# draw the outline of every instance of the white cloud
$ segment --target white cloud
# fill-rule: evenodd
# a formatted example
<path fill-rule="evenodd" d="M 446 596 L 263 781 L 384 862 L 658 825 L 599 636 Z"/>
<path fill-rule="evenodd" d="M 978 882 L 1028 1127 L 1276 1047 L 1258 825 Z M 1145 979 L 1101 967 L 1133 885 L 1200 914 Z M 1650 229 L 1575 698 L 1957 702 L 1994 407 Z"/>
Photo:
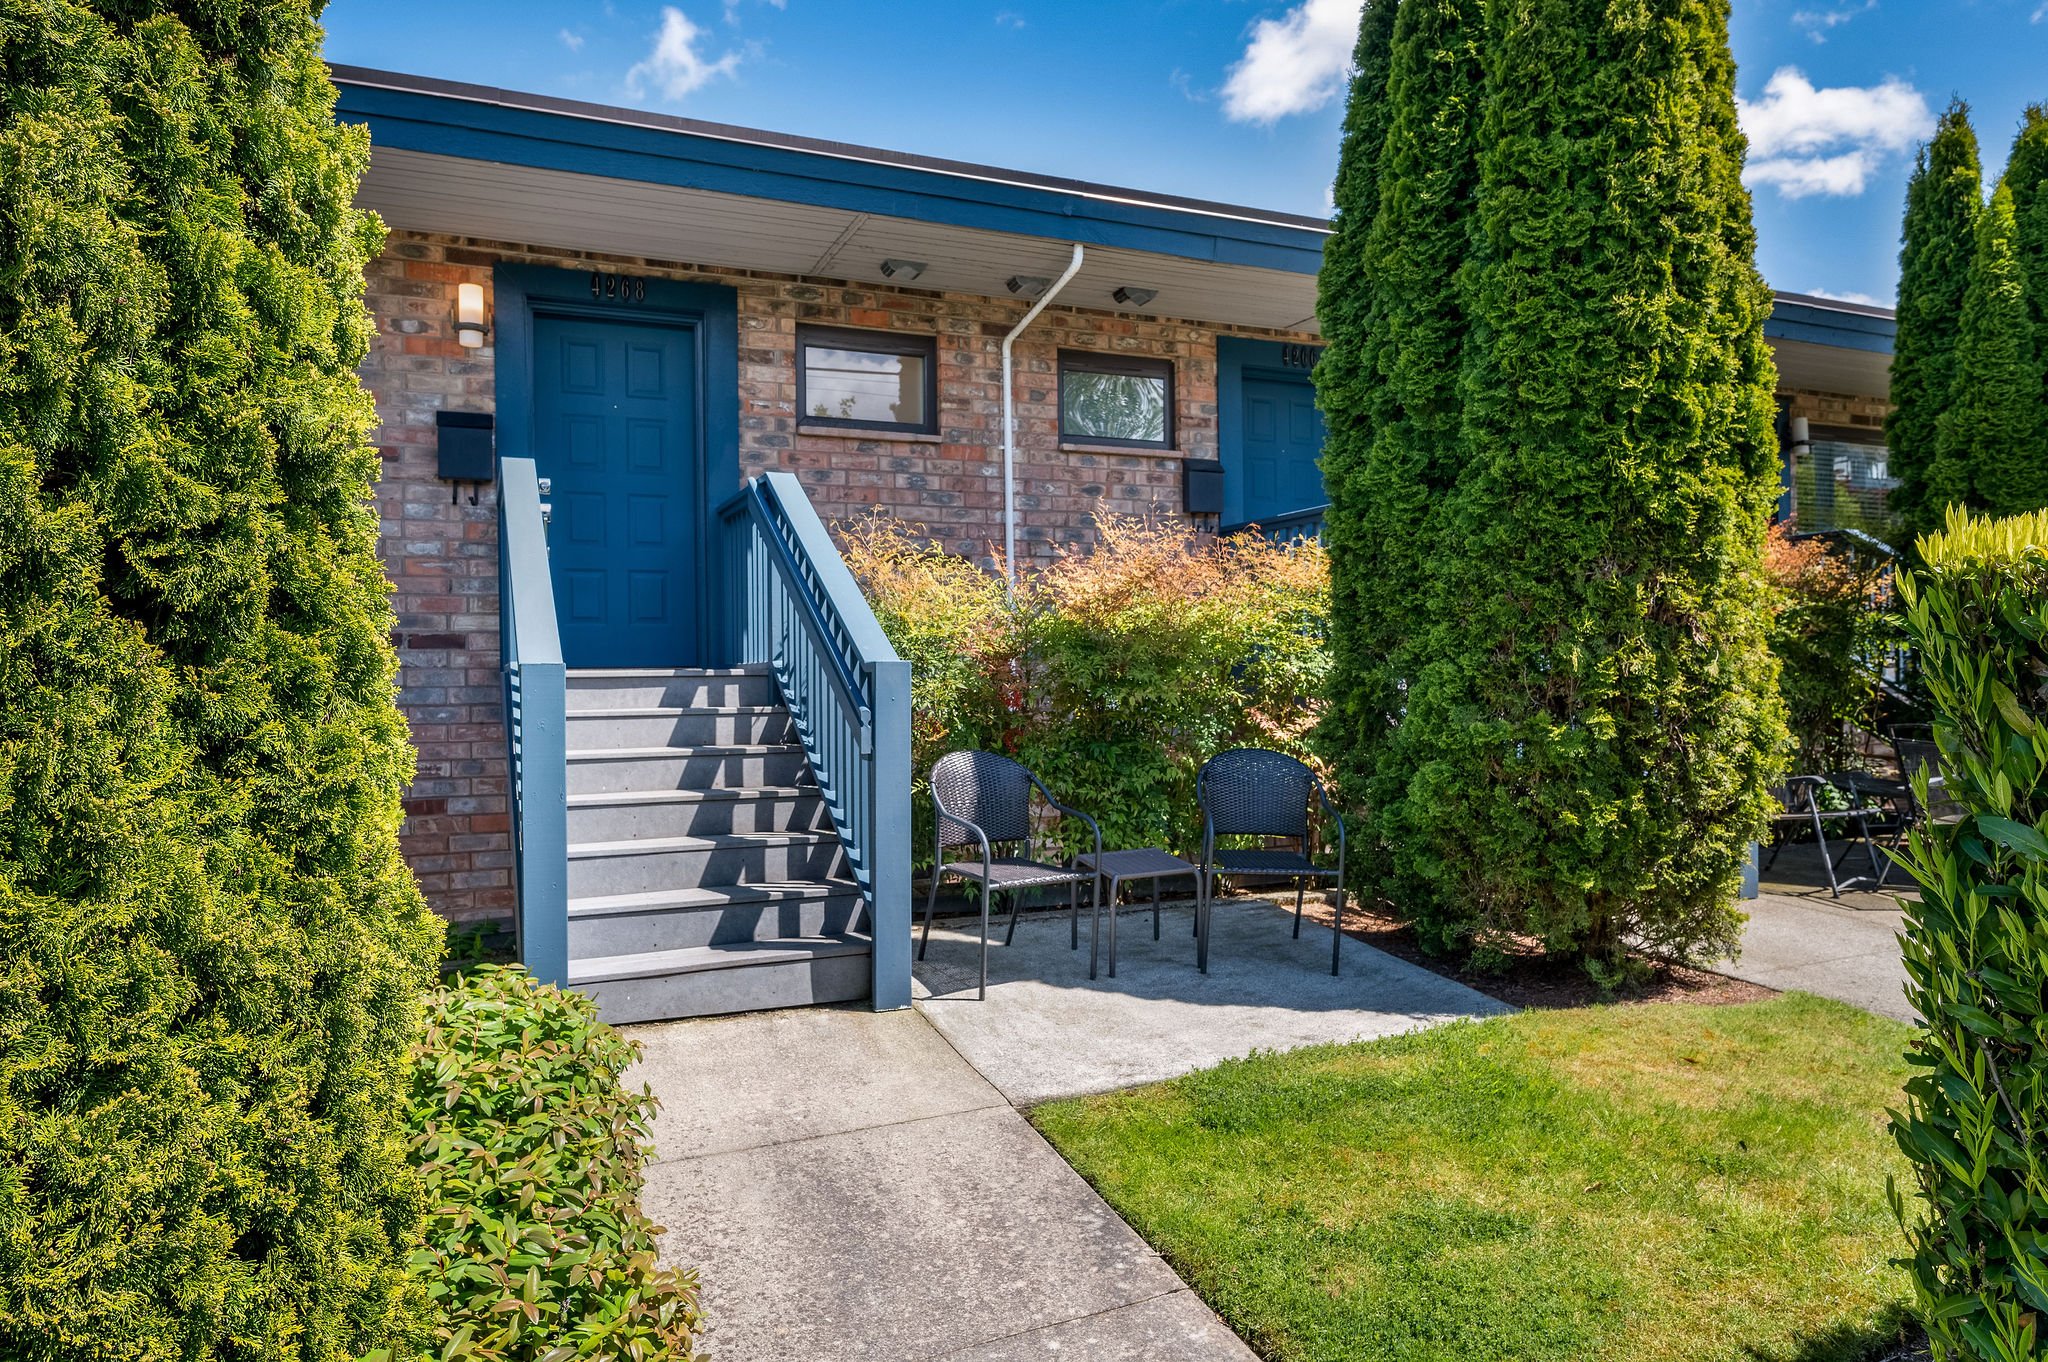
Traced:
<path fill-rule="evenodd" d="M 1027 26 L 1027 19 L 1021 14 L 1010 11 L 1004 11 L 994 15 L 994 22 L 998 26 L 1021 30 Z"/>
<path fill-rule="evenodd" d="M 1823 288 L 1813 287 L 1803 290 L 1807 296 L 1868 306 L 1888 306 L 1884 301 L 1862 292 L 1854 291 L 1833 291 Z"/>
<path fill-rule="evenodd" d="M 1744 179 L 1752 186 L 1771 186 L 1790 199 L 1818 195 L 1846 197 L 1862 194 L 1870 176 L 1890 156 L 1904 153 L 1931 133 L 1936 121 L 1923 96 L 1910 85 L 1892 76 L 1874 86 L 1818 88 L 1796 67 L 1782 67 L 1770 77 L 1759 100 L 1738 102 L 1741 124 L 1750 141 L 1750 157 Z"/>
<path fill-rule="evenodd" d="M 1286 116 L 1308 112 L 1323 106 L 1343 90 L 1348 76 L 1362 9 L 1361 0 L 1303 0 L 1294 8 L 1276 19 L 1261 19 L 1254 24 L 1243 56 L 1232 67 L 1223 90 L 1225 112 L 1232 120 L 1269 123 Z"/>
<path fill-rule="evenodd" d="M 714 60 L 708 60 L 698 49 L 703 33 L 680 9 L 664 5 L 662 25 L 650 54 L 628 71 L 625 82 L 630 93 L 637 99 L 650 84 L 661 97 L 675 102 L 718 77 L 732 75 L 743 57 L 739 51 L 728 52 Z"/>
<path fill-rule="evenodd" d="M 1809 9 L 1795 11 L 1791 17 L 1792 24 L 1805 31 L 1811 40 L 1817 44 L 1825 43 L 1827 32 L 1877 8 L 1877 0 L 1864 0 L 1863 4 L 1820 10 Z"/>
<path fill-rule="evenodd" d="M 2035 10 L 2031 17 L 2031 22 L 2038 25 L 2048 19 L 2048 3 L 2044 3 Z"/>
<path fill-rule="evenodd" d="M 580 51 L 584 44 L 585 40 L 583 36 L 564 27 L 558 34 L 559 41 L 572 52 Z"/>

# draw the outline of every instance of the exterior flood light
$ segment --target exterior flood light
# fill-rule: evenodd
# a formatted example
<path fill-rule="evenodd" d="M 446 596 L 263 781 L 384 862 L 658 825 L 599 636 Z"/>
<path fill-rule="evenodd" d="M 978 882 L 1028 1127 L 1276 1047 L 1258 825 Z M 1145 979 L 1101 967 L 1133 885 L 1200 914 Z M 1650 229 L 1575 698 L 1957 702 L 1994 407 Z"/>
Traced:
<path fill-rule="evenodd" d="M 1050 279 L 1042 276 L 1025 276 L 1020 275 L 1010 277 L 1004 286 L 1013 294 L 1030 297 L 1035 297 L 1045 291 L 1050 285 Z"/>
<path fill-rule="evenodd" d="M 886 278 L 895 279 L 900 277 L 908 281 L 916 281 L 927 268 L 926 262 L 890 258 L 881 261 L 880 270 Z"/>
<path fill-rule="evenodd" d="M 455 332 L 459 344 L 467 348 L 478 348 L 485 344 L 487 330 L 484 320 L 484 298 L 482 285 L 475 283 L 460 283 L 457 289 Z"/>
<path fill-rule="evenodd" d="M 1157 295 L 1157 290 L 1130 286 L 1121 286 L 1113 292 L 1112 297 L 1118 304 L 1131 307 L 1142 307 L 1152 301 Z"/>

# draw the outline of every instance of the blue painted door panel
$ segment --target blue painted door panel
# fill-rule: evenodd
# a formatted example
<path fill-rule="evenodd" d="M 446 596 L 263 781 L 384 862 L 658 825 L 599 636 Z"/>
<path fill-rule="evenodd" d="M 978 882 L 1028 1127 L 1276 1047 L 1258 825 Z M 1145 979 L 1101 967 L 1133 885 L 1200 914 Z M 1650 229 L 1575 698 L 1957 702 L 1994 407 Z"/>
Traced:
<path fill-rule="evenodd" d="M 1242 467 L 1244 471 L 1243 516 L 1248 521 L 1294 512 L 1327 503 L 1318 462 L 1324 438 L 1324 424 L 1315 404 L 1312 383 L 1258 378 L 1247 375 L 1242 383 Z"/>
<path fill-rule="evenodd" d="M 695 333 L 686 327 L 542 315 L 533 325 L 533 439 L 536 473 L 551 480 L 549 545 L 564 659 L 569 667 L 676 667 L 697 662 L 698 540 L 701 520 Z"/>

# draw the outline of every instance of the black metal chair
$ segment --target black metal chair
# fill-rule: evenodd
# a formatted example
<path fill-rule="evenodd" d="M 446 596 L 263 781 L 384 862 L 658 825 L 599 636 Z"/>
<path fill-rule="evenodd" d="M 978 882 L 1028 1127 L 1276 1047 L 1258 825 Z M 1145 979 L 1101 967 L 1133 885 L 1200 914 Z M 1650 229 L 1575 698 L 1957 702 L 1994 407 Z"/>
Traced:
<path fill-rule="evenodd" d="M 932 768 L 930 780 L 935 809 L 935 856 L 918 955 L 924 959 L 941 879 L 949 875 L 979 883 L 981 948 L 979 998 L 986 998 L 990 901 L 996 891 L 1010 895 L 1011 911 L 1005 946 L 1013 940 L 1024 889 L 1065 884 L 1069 887 L 1071 948 L 1078 949 L 1078 888 L 1083 881 L 1092 883 L 1097 907 L 1102 889 L 1097 874 L 1072 868 L 1073 857 L 1062 852 L 1063 866 L 1041 860 L 1030 803 L 1034 788 L 1051 809 L 1086 824 L 1093 835 L 1093 851 L 1098 861 L 1102 852 L 1101 830 L 1093 818 L 1056 800 L 1032 771 L 1008 757 L 984 751 L 956 751 L 943 756 Z M 979 861 L 945 861 L 947 848 L 979 847 Z M 1014 845 L 1022 854 L 999 856 L 996 849 Z"/>
<path fill-rule="evenodd" d="M 1877 846 L 1870 824 L 1884 818 L 1884 809 L 1862 801 L 1840 809 L 1820 808 L 1819 791 L 1832 783 L 1820 775 L 1791 775 L 1776 791 L 1782 807 L 1772 818 L 1772 849 L 1762 868 L 1766 871 L 1773 865 L 1789 834 L 1810 829 L 1814 835 L 1833 897 L 1839 898 L 1843 889 L 1869 883 L 1873 889 L 1883 884 L 1884 870 L 1878 859 Z M 1828 823 L 1853 824 L 1868 853 L 1872 871 L 1870 876 L 1839 877 L 1838 871 L 1854 847 L 1845 845 L 1839 859 L 1829 850 L 1825 828 Z"/>
<path fill-rule="evenodd" d="M 1197 775 L 1197 794 L 1203 817 L 1197 921 L 1199 970 L 1207 972 L 1210 918 L 1218 878 L 1226 875 L 1294 879 L 1297 895 L 1294 937 L 1300 937 L 1306 881 L 1334 877 L 1336 884 L 1336 926 L 1332 950 L 1332 974 L 1339 972 L 1344 900 L 1345 826 L 1318 777 L 1297 758 L 1264 749 L 1236 749 L 1210 757 Z M 1310 854 L 1310 797 L 1335 821 L 1338 847 L 1336 868 L 1316 865 Z M 1217 847 L 1218 837 L 1298 838 L 1299 850 L 1267 847 L 1241 849 Z"/>

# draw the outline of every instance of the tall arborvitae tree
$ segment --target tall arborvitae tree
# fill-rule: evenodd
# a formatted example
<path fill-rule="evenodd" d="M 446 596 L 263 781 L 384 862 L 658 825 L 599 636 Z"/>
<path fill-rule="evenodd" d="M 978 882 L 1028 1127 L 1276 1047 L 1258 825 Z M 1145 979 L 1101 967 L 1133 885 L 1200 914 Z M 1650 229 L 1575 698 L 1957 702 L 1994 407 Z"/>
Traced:
<path fill-rule="evenodd" d="M 1372 553 L 1356 527 L 1365 496 L 1359 478 L 1372 442 L 1372 406 L 1378 382 L 1378 344 L 1370 326 L 1372 291 L 1366 272 L 1366 247 L 1379 205 L 1379 165 L 1389 125 L 1387 90 L 1397 0 L 1366 0 L 1362 14 L 1335 184 L 1333 233 L 1326 243 L 1319 277 L 1318 318 L 1325 345 L 1315 372 L 1318 404 L 1327 426 L 1320 464 L 1329 507 L 1325 540 L 1331 563 L 1333 682 L 1330 708 L 1317 741 L 1336 771 L 1347 802 L 1359 807 L 1365 791 L 1352 773 L 1360 769 L 1359 749 L 1377 744 L 1385 727 L 1386 672 L 1379 650 L 1375 612 L 1381 602 L 1372 585 Z"/>
<path fill-rule="evenodd" d="M 1418 748 L 1408 821 L 1441 889 L 1446 937 L 1526 932 L 1606 973 L 1632 945 L 1676 957 L 1711 955 L 1735 944 L 1737 882 L 1749 841 L 1761 833 L 1785 738 L 1769 650 L 1761 545 L 1777 489 L 1773 366 L 1762 333 L 1771 298 L 1757 270 L 1723 0 L 1617 7 L 1598 0 L 1492 0 L 1489 11 L 1471 330 L 1463 353 L 1466 471 L 1430 547 L 1437 557 L 1439 641 L 1416 676 L 1403 732 Z"/>
<path fill-rule="evenodd" d="M 2026 109 L 2003 178 L 2013 198 L 2016 260 L 2025 297 L 2032 367 L 2039 380 L 2038 419 L 2031 443 L 2034 460 L 2048 464 L 2048 105 L 2033 105 Z"/>
<path fill-rule="evenodd" d="M 2033 344 L 2018 259 L 2012 193 L 2002 182 L 1976 224 L 1974 251 L 1957 339 L 1951 400 L 1938 418 L 1935 464 L 1927 484 L 1939 502 L 1962 504 L 2003 516 L 2048 506 L 2048 464 L 2035 444 L 2041 425 L 2042 379 L 2034 364 Z"/>
<path fill-rule="evenodd" d="M 0 514 L 0 1060 L 0 1352 L 10 1359 L 335 1359 L 402 1338 L 411 1309 L 402 1262 L 420 1210 L 401 1141 L 407 1059 L 440 936 L 398 854 L 399 798 L 413 763 L 395 697 L 387 583 L 375 554 L 373 409 L 354 372 L 371 336 L 361 276 L 382 229 L 350 204 L 368 155 L 365 134 L 336 126 L 314 0 L 192 5 L 45 0 L 11 7 L 0 31 Z"/>
<path fill-rule="evenodd" d="M 1979 152 L 1967 105 L 1958 98 L 1942 115 L 1933 139 L 1919 154 L 1907 191 L 1890 390 L 1893 407 L 1886 424 L 1890 471 L 1899 481 L 1889 500 L 1907 543 L 1941 526 L 1945 503 L 1929 483 L 1935 465 L 1939 418 L 1950 399 L 1954 378 L 1954 354 L 1983 194 Z"/>
<path fill-rule="evenodd" d="M 1355 748 L 1359 764 L 1349 786 L 1365 790 L 1364 809 L 1386 879 L 1384 891 L 1424 922 L 1437 916 L 1422 905 L 1438 886 L 1409 853 L 1418 843 L 1403 822 L 1413 758 L 1402 739 L 1403 687 L 1428 657 L 1428 644 L 1440 621 L 1433 608 L 1432 569 L 1440 546 L 1434 524 L 1464 465 L 1459 373 L 1468 326 L 1458 275 L 1471 252 L 1481 94 L 1482 0 L 1405 0 L 1396 24 L 1389 88 L 1390 124 L 1380 171 L 1380 206 L 1366 252 L 1366 273 L 1373 285 L 1370 327 L 1380 346 L 1379 382 L 1371 395 L 1373 441 L 1359 477 L 1355 527 L 1369 563 L 1369 578 L 1361 590 L 1377 689 Z"/>

